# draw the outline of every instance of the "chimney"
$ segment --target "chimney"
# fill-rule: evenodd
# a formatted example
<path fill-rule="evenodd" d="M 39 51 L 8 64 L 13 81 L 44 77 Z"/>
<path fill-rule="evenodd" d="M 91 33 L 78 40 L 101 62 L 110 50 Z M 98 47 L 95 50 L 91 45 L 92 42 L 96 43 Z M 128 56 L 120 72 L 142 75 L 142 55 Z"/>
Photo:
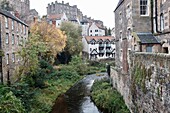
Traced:
<path fill-rule="evenodd" d="M 18 18 L 20 18 L 20 16 L 18 12 L 19 11 L 15 11 L 14 15 Z"/>
<path fill-rule="evenodd" d="M 56 21 L 54 20 L 52 20 L 52 26 L 53 24 L 56 28 Z"/>
<path fill-rule="evenodd" d="M 64 4 L 64 1 L 62 1 L 62 4 Z"/>

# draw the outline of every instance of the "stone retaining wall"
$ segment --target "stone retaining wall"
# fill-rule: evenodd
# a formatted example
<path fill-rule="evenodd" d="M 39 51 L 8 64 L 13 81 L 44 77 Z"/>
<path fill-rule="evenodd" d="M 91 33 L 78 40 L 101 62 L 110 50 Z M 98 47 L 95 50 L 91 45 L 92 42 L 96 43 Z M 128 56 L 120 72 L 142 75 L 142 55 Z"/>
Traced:
<path fill-rule="evenodd" d="M 130 53 L 129 67 L 129 73 L 125 75 L 121 74 L 122 70 L 120 69 L 115 68 L 112 67 L 111 71 L 111 75 L 113 82 L 113 87 L 114 87 L 121 93 L 124 98 L 125 102 L 129 108 L 131 112 L 136 113 L 166 113 L 170 112 L 170 74 L 170 55 L 166 54 L 154 53 L 156 54 L 150 53 L 143 53 L 139 52 L 141 53 Z"/>

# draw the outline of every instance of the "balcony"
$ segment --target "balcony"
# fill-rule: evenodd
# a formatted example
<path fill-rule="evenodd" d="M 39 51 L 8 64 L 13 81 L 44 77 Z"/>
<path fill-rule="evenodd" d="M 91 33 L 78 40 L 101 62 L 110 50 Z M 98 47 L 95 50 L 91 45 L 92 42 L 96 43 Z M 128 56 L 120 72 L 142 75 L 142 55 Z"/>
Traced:
<path fill-rule="evenodd" d="M 104 53 L 106 51 L 102 50 L 99 50 L 99 53 Z"/>
<path fill-rule="evenodd" d="M 111 44 L 106 44 L 106 47 L 109 47 L 107 48 L 111 47 Z"/>
<path fill-rule="evenodd" d="M 99 44 L 99 47 L 104 47 L 104 44 Z"/>
<path fill-rule="evenodd" d="M 112 51 L 108 49 L 107 48 L 106 53 L 111 53 Z"/>

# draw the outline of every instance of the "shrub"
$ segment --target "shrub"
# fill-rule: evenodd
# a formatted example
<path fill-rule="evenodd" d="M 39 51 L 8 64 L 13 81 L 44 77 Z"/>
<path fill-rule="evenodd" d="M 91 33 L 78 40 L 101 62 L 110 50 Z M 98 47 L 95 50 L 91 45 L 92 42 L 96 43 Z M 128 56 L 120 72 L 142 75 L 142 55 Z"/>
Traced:
<path fill-rule="evenodd" d="M 110 85 L 108 80 L 104 80 L 100 81 L 95 81 L 94 85 L 92 87 L 92 95 L 91 93 L 92 98 L 98 107 L 103 109 L 109 113 L 130 113 L 130 112 L 125 104 L 122 96 L 114 89 L 112 89 L 111 85 Z"/>
<path fill-rule="evenodd" d="M 1 99 L 0 104 L 0 112 L 3 113 L 24 113 L 25 111 L 25 110 L 22 104 L 20 99 L 17 99 L 15 95 L 14 95 L 12 91 L 8 91 L 8 92 L 4 90 L 4 92 L 2 90 L 1 93 L 3 93 L 3 94 L 4 95 L 0 94 L 0 101 Z"/>

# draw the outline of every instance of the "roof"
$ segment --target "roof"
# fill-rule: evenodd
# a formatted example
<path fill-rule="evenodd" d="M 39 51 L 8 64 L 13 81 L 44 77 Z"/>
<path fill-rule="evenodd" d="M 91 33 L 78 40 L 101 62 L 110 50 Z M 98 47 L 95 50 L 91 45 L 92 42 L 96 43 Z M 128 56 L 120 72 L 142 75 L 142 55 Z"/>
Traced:
<path fill-rule="evenodd" d="M 152 33 L 136 33 L 142 45 L 143 44 L 160 44 L 160 43 L 155 36 L 154 37 Z"/>
<path fill-rule="evenodd" d="M 100 29 L 105 30 L 105 28 L 103 28 L 100 24 L 93 22 L 94 23 L 90 23 L 89 28 L 94 24 Z"/>
<path fill-rule="evenodd" d="M 0 9 L 0 14 L 5 15 L 7 17 L 12 19 L 25 25 L 28 26 L 27 24 L 12 14 L 8 11 Z"/>
<path fill-rule="evenodd" d="M 112 41 L 114 38 L 110 36 L 88 36 L 86 37 L 85 37 L 88 43 L 92 40 L 98 41 L 101 40 L 106 41 L 107 40 Z"/>
<path fill-rule="evenodd" d="M 48 14 L 48 19 L 53 20 L 53 19 L 58 20 L 60 20 L 63 15 L 64 14 L 50 14 L 49 16 Z"/>
<path fill-rule="evenodd" d="M 122 4 L 124 0 L 119 0 L 118 4 L 115 9 L 114 12 L 116 11 L 118 7 Z"/>

